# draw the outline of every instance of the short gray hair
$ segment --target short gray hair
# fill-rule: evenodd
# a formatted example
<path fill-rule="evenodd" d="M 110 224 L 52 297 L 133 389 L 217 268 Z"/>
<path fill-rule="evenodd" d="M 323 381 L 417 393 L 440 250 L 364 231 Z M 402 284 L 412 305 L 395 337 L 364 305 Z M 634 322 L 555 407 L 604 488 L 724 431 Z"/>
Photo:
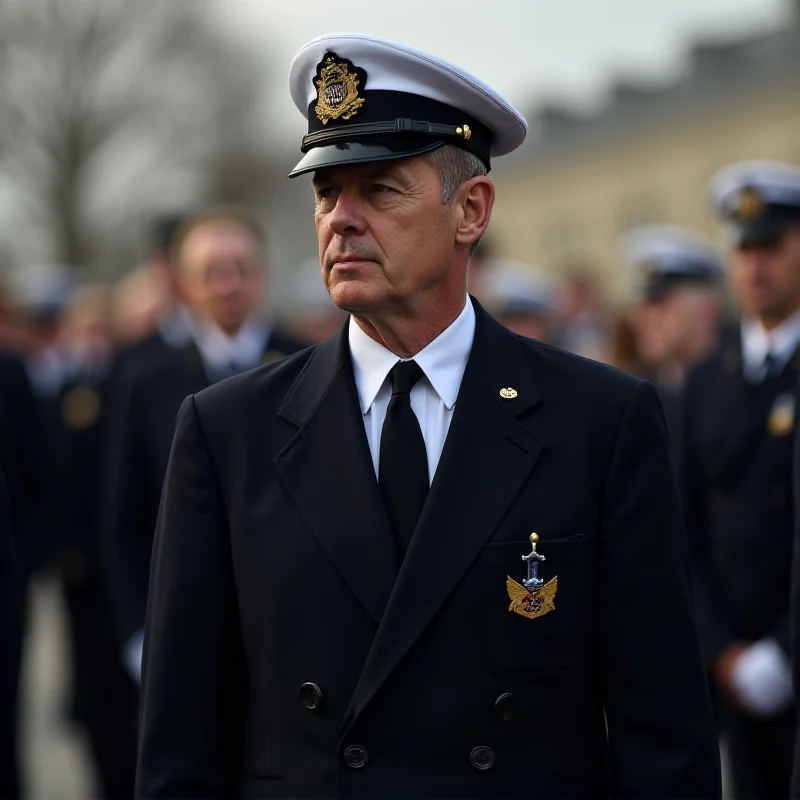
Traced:
<path fill-rule="evenodd" d="M 459 147 L 444 144 L 424 156 L 437 170 L 440 181 L 442 202 L 446 204 L 452 201 L 458 188 L 472 178 L 488 175 L 488 169 L 482 160 L 473 154 Z M 470 256 L 474 254 L 480 243 L 480 238 L 470 246 Z"/>
<path fill-rule="evenodd" d="M 435 149 L 426 155 L 427 160 L 436 168 L 440 178 L 442 197 L 442 202 L 447 203 L 451 202 L 460 186 L 467 181 L 475 177 L 488 175 L 488 171 L 483 161 L 473 154 L 454 145 L 445 145 Z"/>

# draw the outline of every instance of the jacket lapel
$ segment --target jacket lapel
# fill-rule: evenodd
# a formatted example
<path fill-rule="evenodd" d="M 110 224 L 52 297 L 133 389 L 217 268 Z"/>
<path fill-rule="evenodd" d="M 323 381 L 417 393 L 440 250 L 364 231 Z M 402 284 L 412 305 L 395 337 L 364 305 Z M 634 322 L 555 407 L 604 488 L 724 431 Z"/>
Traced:
<path fill-rule="evenodd" d="M 377 625 L 380 621 L 397 575 L 398 554 L 381 498 L 370 454 L 355 385 L 345 324 L 338 334 L 317 347 L 278 411 L 281 416 L 300 429 L 274 461 L 301 515 L 334 566 Z"/>
<path fill-rule="evenodd" d="M 539 394 L 519 340 L 475 304 L 477 320 L 474 343 L 460 389 L 454 415 L 431 490 L 344 721 L 344 733 L 433 618 L 480 553 L 528 477 L 545 443 L 518 419 L 539 403 Z M 517 390 L 513 400 L 501 397 L 501 387 Z"/>
<path fill-rule="evenodd" d="M 713 398 L 709 399 L 709 406 L 714 409 L 713 447 L 709 449 L 709 469 L 713 482 L 724 484 L 739 472 L 742 463 L 747 459 L 763 437 L 766 410 L 763 406 L 763 387 L 758 384 L 748 384 L 743 375 L 743 359 L 740 338 L 723 348 L 720 361 L 721 377 Z"/>

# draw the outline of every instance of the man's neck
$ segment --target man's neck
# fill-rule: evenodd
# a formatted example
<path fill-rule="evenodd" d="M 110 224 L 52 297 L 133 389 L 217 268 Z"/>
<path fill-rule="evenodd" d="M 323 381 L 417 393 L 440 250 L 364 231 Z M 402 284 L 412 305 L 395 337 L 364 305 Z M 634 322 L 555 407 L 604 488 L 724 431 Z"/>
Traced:
<path fill-rule="evenodd" d="M 405 317 L 389 317 L 385 318 L 380 315 L 361 315 L 353 313 L 352 318 L 363 332 L 401 358 L 411 358 L 425 348 L 455 321 L 464 309 L 465 303 L 469 301 L 465 293 L 460 301 L 448 304 L 445 308 L 441 308 L 428 315 L 423 314 L 413 318 Z"/>
<path fill-rule="evenodd" d="M 760 315 L 759 314 L 758 319 L 765 331 L 770 332 L 777 328 L 796 314 L 800 309 L 796 308 L 782 314 Z"/>

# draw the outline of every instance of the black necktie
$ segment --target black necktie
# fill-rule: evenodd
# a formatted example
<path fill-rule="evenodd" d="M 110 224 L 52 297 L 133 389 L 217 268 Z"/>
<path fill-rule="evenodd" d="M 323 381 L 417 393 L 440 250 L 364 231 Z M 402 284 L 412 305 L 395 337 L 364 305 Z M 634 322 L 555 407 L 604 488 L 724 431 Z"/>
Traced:
<path fill-rule="evenodd" d="M 763 370 L 764 378 L 765 380 L 776 376 L 780 373 L 780 364 L 776 356 L 772 352 L 768 352 L 764 359 Z"/>
<path fill-rule="evenodd" d="M 379 462 L 379 483 L 391 525 L 401 552 L 405 554 L 413 534 L 426 499 L 429 487 L 427 454 L 422 432 L 416 416 L 410 405 L 410 391 L 424 373 L 418 364 L 412 360 L 397 363 L 390 372 L 392 394 L 382 429 Z"/>

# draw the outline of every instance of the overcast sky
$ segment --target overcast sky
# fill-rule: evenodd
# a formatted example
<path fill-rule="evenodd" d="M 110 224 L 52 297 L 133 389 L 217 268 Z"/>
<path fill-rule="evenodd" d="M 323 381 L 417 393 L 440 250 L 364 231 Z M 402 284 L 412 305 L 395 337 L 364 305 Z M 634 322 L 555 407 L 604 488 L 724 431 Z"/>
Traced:
<path fill-rule="evenodd" d="M 283 145 L 298 140 L 304 131 L 303 119 L 290 102 L 286 76 L 293 53 L 309 39 L 330 31 L 356 31 L 391 38 L 440 55 L 478 75 L 524 111 L 543 100 L 560 99 L 581 103 L 597 102 L 614 79 L 620 76 L 657 80 L 681 73 L 689 44 L 698 38 L 728 38 L 773 28 L 789 20 L 797 3 L 792 0 L 396 0 L 213 0 L 223 21 L 255 45 L 264 77 L 265 103 L 271 126 Z"/>

